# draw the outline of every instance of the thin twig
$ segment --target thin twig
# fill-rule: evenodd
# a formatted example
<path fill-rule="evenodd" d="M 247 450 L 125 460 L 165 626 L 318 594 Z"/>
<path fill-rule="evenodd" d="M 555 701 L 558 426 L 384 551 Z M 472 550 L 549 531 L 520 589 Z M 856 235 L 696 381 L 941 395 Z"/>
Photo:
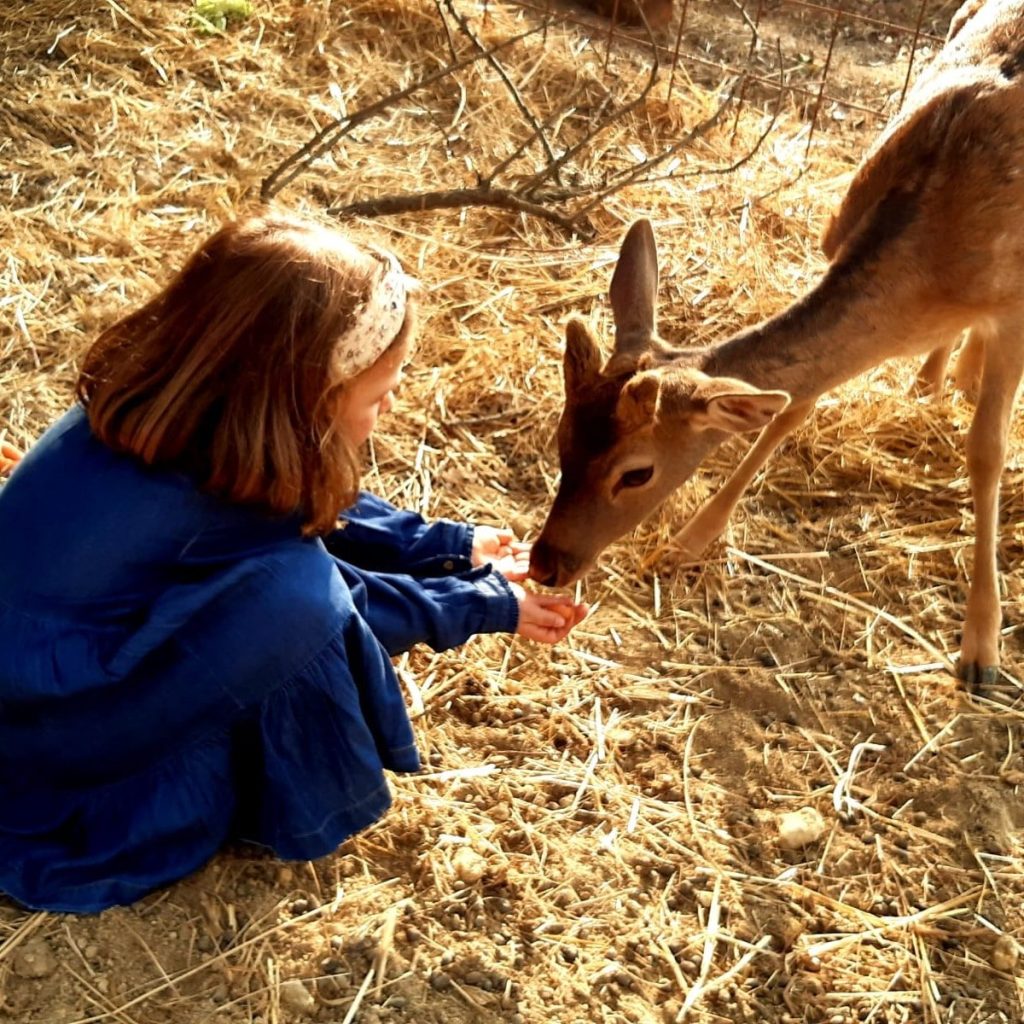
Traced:
<path fill-rule="evenodd" d="M 810 127 L 805 152 L 805 157 L 809 154 L 818 120 L 818 116 L 825 96 L 825 87 L 831 66 L 839 31 L 839 27 L 844 11 L 845 0 L 840 0 L 835 9 L 827 52 L 815 105 L 810 120 Z"/>
<path fill-rule="evenodd" d="M 621 174 L 603 189 L 594 194 L 593 198 L 577 211 L 577 216 L 584 215 L 600 203 L 604 198 L 641 179 L 646 180 L 646 174 L 653 168 L 657 166 L 710 131 L 719 122 L 732 99 L 732 89 L 712 115 L 699 123 L 684 136 L 656 156 Z"/>
<path fill-rule="evenodd" d="M 306 166 L 327 152 L 355 128 L 383 112 L 414 93 L 523 40 L 542 31 L 547 26 L 546 22 L 502 41 L 489 49 L 448 65 L 402 89 L 394 91 L 356 112 L 338 119 L 318 132 L 301 147 L 283 160 L 262 182 L 260 196 L 263 201 L 270 200 L 302 173 Z"/>
<path fill-rule="evenodd" d="M 455 9 L 453 0 L 441 0 L 477 51 L 495 71 L 506 87 L 514 103 L 533 128 L 534 136 L 540 140 L 550 164 L 554 164 L 556 160 L 555 155 L 540 123 L 527 104 L 504 68 L 492 53 L 487 50 L 473 31 L 467 19 Z M 556 181 L 561 183 L 556 171 Z"/>
<path fill-rule="evenodd" d="M 652 89 L 657 79 L 659 64 L 658 53 L 649 27 L 645 22 L 644 26 L 648 35 L 651 39 L 652 53 L 652 64 L 646 83 L 637 95 L 629 102 L 616 109 L 604 119 L 597 122 L 597 126 L 575 145 L 569 148 L 556 160 L 524 184 L 520 190 L 528 194 L 542 182 L 558 174 L 559 169 L 579 152 L 587 147 L 605 130 L 640 105 Z"/>
<path fill-rule="evenodd" d="M 440 21 L 445 33 L 449 48 L 452 60 L 454 61 L 458 59 L 454 38 L 450 28 L 444 16 L 442 8 L 443 0 L 435 0 L 435 6 L 438 12 Z"/>
<path fill-rule="evenodd" d="M 645 179 L 647 183 L 681 179 L 698 175 L 732 174 L 747 163 L 758 153 L 762 146 L 774 129 L 781 110 L 782 93 L 780 93 L 775 111 L 769 123 L 750 150 L 736 161 L 726 166 L 706 168 L 662 175 Z M 762 201 L 778 189 L 757 197 L 755 201 Z M 805 171 L 801 171 L 796 177 L 787 183 L 797 180 Z"/>
<path fill-rule="evenodd" d="M 575 112 L 574 107 L 558 112 L 539 126 L 518 145 L 514 149 L 509 155 L 494 166 L 488 176 L 480 181 L 482 185 L 489 185 L 509 167 L 517 159 L 524 153 L 543 130 L 550 127 L 557 120 L 563 120 L 568 116 Z"/>

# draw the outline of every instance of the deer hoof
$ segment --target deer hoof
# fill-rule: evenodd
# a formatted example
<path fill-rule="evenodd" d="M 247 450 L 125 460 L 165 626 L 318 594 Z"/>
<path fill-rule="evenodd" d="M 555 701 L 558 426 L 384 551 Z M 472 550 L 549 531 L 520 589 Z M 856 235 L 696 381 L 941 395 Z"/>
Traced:
<path fill-rule="evenodd" d="M 1000 668 L 996 665 L 981 666 L 976 660 L 961 664 L 959 671 L 960 678 L 969 688 L 978 689 L 995 686 L 999 681 Z"/>

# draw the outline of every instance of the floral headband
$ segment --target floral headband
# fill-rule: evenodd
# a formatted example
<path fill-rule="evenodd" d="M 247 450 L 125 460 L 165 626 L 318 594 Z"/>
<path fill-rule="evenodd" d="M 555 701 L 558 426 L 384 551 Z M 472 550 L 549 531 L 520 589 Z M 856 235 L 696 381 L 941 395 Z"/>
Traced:
<path fill-rule="evenodd" d="M 339 378 L 351 378 L 369 368 L 388 348 L 395 340 L 405 320 L 408 293 L 418 290 L 419 282 L 405 273 L 396 257 L 389 252 L 374 249 L 372 254 L 383 261 L 386 267 L 383 275 L 364 303 L 356 311 L 353 322 L 339 343 L 334 355 L 334 366 Z"/>

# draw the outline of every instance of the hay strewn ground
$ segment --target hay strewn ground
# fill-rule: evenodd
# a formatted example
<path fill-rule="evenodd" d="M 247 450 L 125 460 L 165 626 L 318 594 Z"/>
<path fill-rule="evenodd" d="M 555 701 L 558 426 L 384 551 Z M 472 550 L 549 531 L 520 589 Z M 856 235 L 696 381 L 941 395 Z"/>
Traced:
<path fill-rule="evenodd" d="M 320 863 L 290 864 L 228 850 L 197 875 L 138 905 L 86 919 L 27 913 L 0 901 L 0 1018 L 27 1024 L 284 1021 L 393 1022 L 929 1021 L 1021 1021 L 1024 997 L 1011 957 L 1023 933 L 1021 712 L 968 704 L 939 663 L 956 649 L 972 525 L 961 441 L 971 408 L 961 395 L 928 404 L 908 394 L 914 368 L 898 364 L 841 389 L 782 451 L 745 500 L 726 540 L 697 572 L 663 555 L 654 574 L 643 569 L 736 456 L 734 447 L 645 527 L 610 551 L 583 591 L 599 610 L 556 650 L 489 636 L 447 655 L 418 650 L 401 660 L 427 771 L 394 780 L 395 807 L 385 821 Z M 418 0 L 257 4 L 259 13 L 220 39 L 195 35 L 184 3 L 42 0 L 2 15 L 0 270 L 0 439 L 27 445 L 68 403 L 76 356 L 101 324 L 144 297 L 192 245 L 225 217 L 254 207 L 261 177 L 342 108 L 351 111 L 446 60 L 448 43 L 435 6 Z M 591 215 L 598 242 L 568 241 L 553 225 L 494 209 L 414 215 L 351 224 L 352 231 L 391 244 L 428 286 L 420 352 L 403 403 L 375 441 L 368 485 L 410 508 L 537 530 L 554 487 L 553 431 L 560 405 L 560 322 L 572 311 L 606 321 L 603 298 L 619 238 L 633 216 L 650 215 L 660 233 L 665 334 L 704 342 L 780 308 L 820 271 L 815 235 L 866 139 L 852 119 L 829 118 L 799 178 L 808 127 L 787 107 L 757 153 L 732 173 L 719 173 L 755 148 L 771 117 L 749 106 L 679 154 L 681 177 L 614 195 Z M 283 206 L 309 210 L 385 191 L 464 183 L 508 153 L 518 115 L 496 75 L 479 66 L 365 127 L 279 197 Z M 542 117 L 582 86 L 591 98 L 640 88 L 645 54 L 577 26 L 553 27 L 504 58 Z M 720 98 L 677 77 L 670 96 L 664 79 L 628 119 L 606 132 L 571 168 L 582 181 L 653 153 L 714 112 Z M 1024 490 L 1019 429 L 1004 483 L 1005 657 L 1010 676 L 1020 679 Z M 778 815 L 806 805 L 825 815 L 825 838 L 798 855 L 778 848 Z M 493 44 L 537 20 L 509 6 L 463 7 L 481 38 Z M 732 5 L 696 5 L 725 24 Z M 586 109 L 569 115 L 566 132 L 585 128 Z M 513 171 L 520 181 L 539 154 L 533 149 Z"/>

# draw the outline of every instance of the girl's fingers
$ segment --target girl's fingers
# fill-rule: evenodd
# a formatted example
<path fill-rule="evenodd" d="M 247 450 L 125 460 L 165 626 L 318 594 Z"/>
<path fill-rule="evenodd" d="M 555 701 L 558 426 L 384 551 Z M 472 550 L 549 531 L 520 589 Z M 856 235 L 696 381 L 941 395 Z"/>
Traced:
<path fill-rule="evenodd" d="M 558 629 L 540 626 L 524 631 L 523 635 L 528 639 L 540 642 L 551 644 L 557 643 L 568 632 L 564 628 Z"/>
<path fill-rule="evenodd" d="M 529 572 L 529 564 L 527 560 L 517 559 L 510 556 L 503 558 L 492 561 L 494 569 L 509 580 L 514 581 L 522 581 L 528 578 Z"/>
<path fill-rule="evenodd" d="M 0 473 L 5 472 L 17 465 L 22 456 L 20 451 L 12 446 L 5 442 L 0 442 Z"/>
<path fill-rule="evenodd" d="M 536 600 L 538 604 L 544 607 L 551 607 L 561 609 L 564 617 L 568 617 L 574 608 L 578 607 L 574 601 L 569 597 L 565 595 L 553 594 L 542 594 L 538 593 L 532 595 Z"/>
<path fill-rule="evenodd" d="M 582 604 L 569 607 L 567 611 L 567 616 L 562 618 L 559 625 L 544 625 L 532 619 L 523 622 L 520 629 L 521 635 L 528 639 L 549 644 L 555 644 L 566 638 L 570 631 L 584 619 L 589 612 L 589 606 Z"/>
<path fill-rule="evenodd" d="M 553 609 L 539 608 L 535 608 L 530 611 L 528 618 L 531 624 L 555 630 L 561 629 L 566 626 L 566 617 Z"/>

